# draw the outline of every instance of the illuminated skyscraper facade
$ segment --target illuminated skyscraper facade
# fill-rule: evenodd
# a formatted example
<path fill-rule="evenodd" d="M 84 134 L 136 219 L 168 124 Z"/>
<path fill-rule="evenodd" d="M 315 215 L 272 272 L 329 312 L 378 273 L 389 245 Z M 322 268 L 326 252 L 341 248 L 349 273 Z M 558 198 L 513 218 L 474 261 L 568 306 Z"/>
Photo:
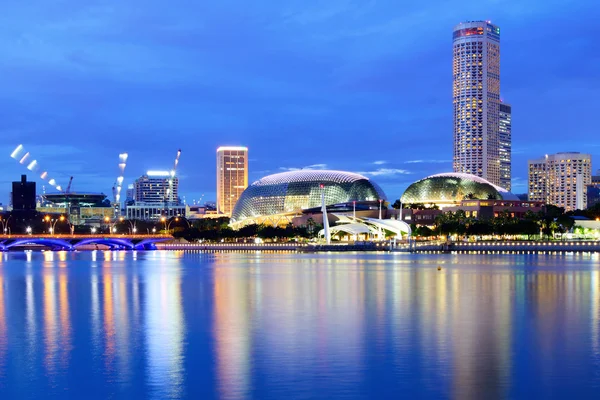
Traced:
<path fill-rule="evenodd" d="M 567 211 L 572 211 L 578 209 L 585 209 L 587 205 L 587 186 L 591 184 L 592 179 L 591 170 L 591 155 L 577 152 L 568 152 L 547 155 L 543 158 L 529 161 L 528 197 L 529 201 L 545 201 L 550 204 L 562 207 Z"/>
<path fill-rule="evenodd" d="M 481 177 L 498 186 L 502 186 L 500 167 L 499 113 L 500 97 L 500 28 L 485 21 L 461 23 L 454 28 L 453 35 L 453 95 L 454 117 L 454 138 L 453 167 L 455 172 L 467 173 Z"/>
<path fill-rule="evenodd" d="M 499 103 L 499 148 L 500 170 L 500 186 L 511 192 L 511 122 L 511 105 L 504 103 Z"/>
<path fill-rule="evenodd" d="M 234 207 L 242 193 L 248 185 L 248 151 L 247 147 L 219 147 L 217 150 L 217 212 L 226 215 L 231 215 Z"/>
<path fill-rule="evenodd" d="M 133 190 L 132 190 L 136 204 L 143 203 L 157 203 L 174 205 L 179 204 L 178 189 L 178 177 L 172 177 L 169 171 L 147 171 L 147 173 L 139 178 L 135 181 Z M 173 181 L 172 187 L 173 193 L 172 197 L 170 193 L 171 188 L 170 182 L 171 178 Z M 171 197 L 174 201 L 170 201 Z"/>
<path fill-rule="evenodd" d="M 529 160 L 528 163 L 528 201 L 542 201 L 546 202 L 548 198 L 548 178 L 546 158 L 539 158 L 541 159 Z"/>

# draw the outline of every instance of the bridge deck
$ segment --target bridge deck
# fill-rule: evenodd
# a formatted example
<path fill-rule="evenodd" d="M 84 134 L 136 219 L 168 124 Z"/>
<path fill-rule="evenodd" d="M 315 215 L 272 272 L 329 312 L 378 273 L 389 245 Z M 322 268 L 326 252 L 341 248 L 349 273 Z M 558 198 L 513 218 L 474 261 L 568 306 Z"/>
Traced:
<path fill-rule="evenodd" d="M 155 238 L 164 239 L 166 238 L 173 239 L 173 235 L 161 234 L 139 234 L 135 235 L 123 234 L 52 234 L 16 234 L 4 235 L 0 234 L 0 240 L 30 238 L 46 238 L 69 239 L 113 238 L 130 239 L 150 239 Z"/>
<path fill-rule="evenodd" d="M 156 243 L 173 239 L 172 235 L 118 235 L 114 234 L 100 235 L 78 235 L 60 234 L 58 235 L 0 235 L 0 251 L 6 251 L 12 248 L 20 248 L 26 246 L 41 246 L 55 250 L 74 250 L 88 246 L 103 245 L 112 249 L 141 250 L 149 250 L 156 249 Z"/>

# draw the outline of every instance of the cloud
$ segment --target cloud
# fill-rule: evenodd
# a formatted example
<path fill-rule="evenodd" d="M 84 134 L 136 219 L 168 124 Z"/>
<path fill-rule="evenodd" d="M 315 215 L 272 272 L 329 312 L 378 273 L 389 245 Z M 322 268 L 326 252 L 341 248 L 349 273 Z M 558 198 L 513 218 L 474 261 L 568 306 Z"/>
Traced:
<path fill-rule="evenodd" d="M 403 169 L 383 168 L 379 168 L 379 169 L 372 171 L 365 171 L 357 172 L 362 175 L 373 176 L 389 176 L 402 175 L 411 174 L 411 172 L 407 170 Z"/>
<path fill-rule="evenodd" d="M 412 160 L 406 161 L 404 163 L 408 164 L 423 163 L 448 163 L 452 161 L 450 160 L 427 160 L 420 159 L 416 160 Z"/>
<path fill-rule="evenodd" d="M 315 164 L 304 167 L 303 169 L 325 169 L 327 168 L 327 164 L 322 163 L 320 164 Z"/>
<path fill-rule="evenodd" d="M 382 165 L 387 163 L 387 161 L 379 160 L 381 161 L 375 161 L 371 164 L 378 165 Z"/>
<path fill-rule="evenodd" d="M 285 171 L 289 171 L 310 170 L 320 170 L 327 169 L 327 164 L 321 163 L 319 164 L 314 164 L 306 166 L 301 168 L 293 167 L 281 167 L 278 169 Z"/>

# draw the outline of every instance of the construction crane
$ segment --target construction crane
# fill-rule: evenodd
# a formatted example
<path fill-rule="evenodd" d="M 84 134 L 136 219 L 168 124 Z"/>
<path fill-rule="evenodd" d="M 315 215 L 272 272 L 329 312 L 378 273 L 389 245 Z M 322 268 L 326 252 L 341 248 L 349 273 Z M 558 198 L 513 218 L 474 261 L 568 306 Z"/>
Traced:
<path fill-rule="evenodd" d="M 71 176 L 68 183 L 67 188 L 66 186 L 65 194 L 69 194 L 70 192 L 71 187 L 73 179 L 73 176 Z"/>
<path fill-rule="evenodd" d="M 173 168 L 170 172 L 170 175 L 168 192 L 167 196 L 169 205 L 173 205 L 175 203 L 174 188 L 174 181 L 181 153 L 181 149 L 178 149 Z"/>

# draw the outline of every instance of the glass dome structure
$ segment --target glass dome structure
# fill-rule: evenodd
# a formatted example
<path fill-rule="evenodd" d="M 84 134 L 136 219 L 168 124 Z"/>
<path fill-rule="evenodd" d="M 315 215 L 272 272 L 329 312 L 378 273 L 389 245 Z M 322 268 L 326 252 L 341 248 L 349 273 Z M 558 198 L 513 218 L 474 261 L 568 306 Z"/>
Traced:
<path fill-rule="evenodd" d="M 317 208 L 321 206 L 321 193 L 325 192 L 325 205 L 332 205 L 351 202 L 375 202 L 386 199 L 384 192 L 375 182 L 359 174 L 341 171 L 325 170 L 299 170 L 269 175 L 253 183 L 242 193 L 233 210 L 231 221 L 234 226 L 249 220 L 260 222 L 261 217 L 299 213 L 306 209 Z"/>
<path fill-rule="evenodd" d="M 480 177 L 474 175 L 462 173 L 442 173 L 440 174 L 432 175 L 413 183 L 409 186 L 401 197 L 401 201 L 406 204 L 422 203 L 427 204 L 454 204 L 466 199 L 475 199 L 514 200 L 518 200 L 517 196 L 498 186 L 494 185 L 488 181 Z"/>

